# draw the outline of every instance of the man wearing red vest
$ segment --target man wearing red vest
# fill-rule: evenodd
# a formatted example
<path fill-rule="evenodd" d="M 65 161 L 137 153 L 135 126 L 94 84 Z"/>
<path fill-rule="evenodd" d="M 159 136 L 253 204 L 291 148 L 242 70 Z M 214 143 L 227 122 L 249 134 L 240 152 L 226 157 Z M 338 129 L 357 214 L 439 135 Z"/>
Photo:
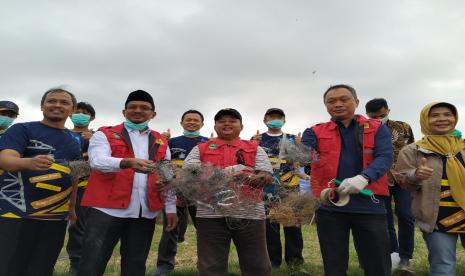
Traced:
<path fill-rule="evenodd" d="M 119 125 L 111 127 L 102 127 L 91 138 L 88 153 L 90 164 L 93 170 L 89 178 L 88 183 L 81 205 L 92 207 L 88 212 L 87 222 L 81 261 L 77 275 L 103 275 L 108 261 L 117 242 L 121 241 L 121 275 L 145 275 L 146 269 L 145 264 L 150 248 L 155 225 L 155 217 L 165 208 L 167 221 L 166 230 L 173 230 L 177 221 L 175 205 L 176 201 L 175 194 L 170 191 L 162 192 L 162 179 L 153 173 L 155 161 L 170 160 L 170 152 L 165 138 L 157 132 L 152 130 L 148 126 L 148 122 L 156 116 L 155 108 L 152 96 L 145 91 L 137 90 L 129 94 L 123 112 L 126 121 Z"/>
<path fill-rule="evenodd" d="M 231 238 L 236 246 L 242 276 L 271 275 L 271 264 L 267 255 L 265 232 L 265 213 L 263 201 L 261 201 L 261 191 L 264 185 L 272 183 L 272 169 L 266 153 L 255 141 L 240 140 L 239 135 L 243 127 L 241 114 L 236 109 L 222 109 L 214 116 L 215 124 L 214 128 L 218 136 L 193 148 L 185 160 L 183 168 L 198 167 L 202 164 L 210 164 L 223 168 L 227 171 L 233 168 L 248 167 L 252 169 L 252 173 L 247 176 L 250 190 L 257 195 L 258 200 L 256 204 L 250 204 L 222 212 L 217 212 L 202 205 L 198 206 L 196 217 L 197 229 L 197 242 L 198 262 L 197 266 L 200 276 L 219 276 L 228 275 L 228 258 Z"/>
<path fill-rule="evenodd" d="M 386 173 L 393 162 L 391 136 L 387 127 L 378 120 L 367 119 L 360 115 L 354 115 L 359 102 L 355 89 L 347 85 L 336 85 L 330 87 L 324 94 L 324 102 L 328 112 L 331 116 L 331 121 L 313 126 L 305 130 L 302 139 L 302 143 L 317 151 L 319 160 L 311 165 L 311 182 L 313 194 L 318 198 L 323 188 L 334 187 L 336 179 L 343 182 L 336 189 L 342 196 L 350 195 L 349 201 L 345 206 L 323 205 L 316 212 L 317 231 L 324 264 L 325 275 L 337 276 L 346 275 L 348 266 L 348 244 L 350 231 L 352 231 L 354 242 L 362 268 L 367 276 L 391 275 L 390 245 L 387 231 L 386 210 L 382 198 L 389 194 L 388 190 Z M 360 193 L 363 189 L 371 191 L 375 196 L 367 196 Z"/>

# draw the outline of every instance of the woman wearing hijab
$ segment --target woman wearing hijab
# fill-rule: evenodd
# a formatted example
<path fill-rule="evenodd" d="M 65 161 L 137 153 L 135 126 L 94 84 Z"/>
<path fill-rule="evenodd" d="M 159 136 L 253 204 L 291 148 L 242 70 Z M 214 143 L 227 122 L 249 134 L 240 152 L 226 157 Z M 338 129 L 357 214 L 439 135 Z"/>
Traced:
<path fill-rule="evenodd" d="M 430 275 L 455 275 L 456 253 L 456 244 L 459 236 L 465 248 L 465 141 L 456 135 L 452 135 L 458 120 L 458 112 L 454 105 L 444 102 L 435 102 L 427 105 L 422 110 L 420 116 L 421 130 L 424 136 L 420 141 L 406 146 L 400 152 L 395 169 L 394 175 L 396 179 L 402 186 L 410 191 L 413 199 L 412 206 L 412 212 L 421 230 L 429 252 Z"/>

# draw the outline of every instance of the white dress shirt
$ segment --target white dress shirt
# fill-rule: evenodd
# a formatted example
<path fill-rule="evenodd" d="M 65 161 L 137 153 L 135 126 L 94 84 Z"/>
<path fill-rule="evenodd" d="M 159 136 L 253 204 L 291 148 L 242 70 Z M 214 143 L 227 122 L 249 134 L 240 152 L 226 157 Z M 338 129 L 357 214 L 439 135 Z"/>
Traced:
<path fill-rule="evenodd" d="M 95 208 L 111 216 L 125 218 L 137 218 L 142 217 L 152 219 L 158 215 L 159 211 L 154 212 L 149 210 L 147 200 L 148 174 L 135 172 L 129 207 L 125 209 L 107 208 Z M 120 163 L 123 158 L 118 158 L 112 157 L 111 147 L 104 133 L 100 131 L 96 131 L 90 139 L 88 154 L 91 167 L 102 172 L 117 172 L 121 170 Z M 137 130 L 133 130 L 126 127 L 130 138 L 135 157 L 136 158 L 148 160 L 148 145 L 150 129 L 141 132 Z M 165 213 L 176 213 L 176 199 L 175 192 L 171 190 L 164 193 L 165 201 Z M 171 154 L 169 148 L 167 148 L 165 157 L 166 161 L 171 159 Z"/>

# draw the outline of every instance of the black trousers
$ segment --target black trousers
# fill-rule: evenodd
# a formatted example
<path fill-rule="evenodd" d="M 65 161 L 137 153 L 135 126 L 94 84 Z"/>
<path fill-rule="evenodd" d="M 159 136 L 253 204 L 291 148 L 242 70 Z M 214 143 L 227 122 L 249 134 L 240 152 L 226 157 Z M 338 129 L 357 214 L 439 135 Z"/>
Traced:
<path fill-rule="evenodd" d="M 271 276 L 271 265 L 266 252 L 265 224 L 264 220 L 235 219 L 227 218 L 201 218 L 197 217 L 197 245 L 198 263 L 197 265 L 199 276 L 224 276 L 228 275 L 228 259 L 231 240 L 233 241 L 236 247 L 242 276 Z"/>
<path fill-rule="evenodd" d="M 335 212 L 331 212 L 323 210 L 318 210 L 316 214 L 316 221 L 320 247 L 326 276 L 343 276 L 347 275 L 349 252 L 349 236 L 351 231 L 361 266 L 366 276 L 387 276 L 391 275 L 390 245 L 386 219 L 386 215 L 358 214 Z"/>
<path fill-rule="evenodd" d="M 180 237 L 183 225 L 187 228 L 188 216 L 189 212 L 195 227 L 195 218 L 196 206 L 190 206 L 188 207 L 177 207 L 178 224 L 177 224 L 176 228 L 171 231 L 163 231 L 160 242 L 158 250 L 157 265 L 157 269 L 164 271 L 170 271 L 174 270 L 175 264 L 175 258 L 177 251 L 177 244 L 180 240 Z M 166 226 L 166 219 L 164 220 L 164 226 Z M 165 217 L 166 218 L 166 214 L 163 213 Z"/>
<path fill-rule="evenodd" d="M 389 187 L 390 194 L 386 199 L 387 218 L 389 235 L 390 235 L 391 252 L 398 252 L 401 259 L 411 259 L 414 251 L 414 241 L 415 221 L 413 216 L 411 213 L 411 196 L 409 191 L 403 189 L 395 182 L 395 186 Z M 398 237 L 395 228 L 391 201 L 394 199 L 395 205 L 395 211 L 398 221 Z"/>
<path fill-rule="evenodd" d="M 302 255 L 303 247 L 303 241 L 301 227 L 299 226 L 293 226 L 291 227 L 283 227 L 285 242 L 284 259 L 288 265 L 299 265 L 303 264 L 304 260 Z M 279 267 L 282 262 L 282 249 L 280 233 L 280 224 L 276 223 L 272 223 L 268 220 L 266 220 L 266 236 L 268 253 L 271 263 L 273 267 Z"/>
<path fill-rule="evenodd" d="M 150 249 L 155 226 L 155 219 L 137 218 L 120 218 L 111 216 L 94 208 L 90 208 L 88 212 L 87 222 L 81 259 L 80 265 L 78 271 L 78 275 L 82 276 L 103 275 L 108 261 L 112 255 L 114 248 L 118 241 L 121 241 L 120 251 L 121 255 L 121 275 L 126 276 L 141 276 L 145 275 L 146 269 L 145 263 Z"/>
<path fill-rule="evenodd" d="M 3 276 L 52 276 L 54 267 L 64 242 L 67 222 L 63 220 L 59 221 L 36 220 L 30 219 L 16 219 L 0 218 L 0 243 L 1 247 L 0 254 L 0 275 Z"/>
<path fill-rule="evenodd" d="M 196 216 L 196 206 L 194 205 L 189 205 L 191 206 L 183 207 L 177 207 L 177 210 L 181 210 L 181 213 L 179 213 L 178 211 L 178 224 L 177 228 L 178 232 L 178 242 L 183 242 L 185 239 L 185 233 L 187 229 L 188 221 L 188 215 L 190 216 L 194 226 L 195 228 L 196 224 L 195 218 Z M 180 218 L 180 214 L 183 216 L 181 217 Z"/>
<path fill-rule="evenodd" d="M 77 193 L 76 204 L 76 211 L 77 219 L 76 223 L 68 228 L 68 241 L 66 247 L 67 252 L 70 260 L 71 267 L 77 269 L 80 262 L 83 243 L 87 214 L 89 207 L 79 205 L 80 204 L 84 191 L 86 191 L 81 188 L 80 187 Z"/>

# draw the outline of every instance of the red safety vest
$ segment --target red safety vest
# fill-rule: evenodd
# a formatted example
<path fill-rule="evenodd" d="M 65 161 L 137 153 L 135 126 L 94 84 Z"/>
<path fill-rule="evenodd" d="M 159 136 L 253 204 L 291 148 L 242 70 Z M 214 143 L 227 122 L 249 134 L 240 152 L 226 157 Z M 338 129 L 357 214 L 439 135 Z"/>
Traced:
<path fill-rule="evenodd" d="M 92 170 L 85 193 L 82 200 L 81 205 L 86 206 L 105 208 L 117 208 L 121 209 L 128 208 L 132 192 L 135 171 L 132 169 L 123 169 L 117 172 L 101 172 L 97 170 Z M 103 127 L 98 130 L 104 133 L 110 145 L 112 153 L 112 157 L 123 158 L 136 158 L 132 149 L 129 135 L 123 124 L 111 127 Z M 166 138 L 155 131 L 151 131 L 149 138 L 149 142 L 147 146 L 149 151 L 149 160 L 164 160 L 167 148 L 167 143 Z M 156 190 L 156 182 L 159 177 L 155 174 L 148 174 L 148 193 L 147 191 L 148 206 L 151 211 L 161 210 L 164 206 L 163 194 Z"/>
<path fill-rule="evenodd" d="M 255 169 L 255 163 L 258 144 L 256 141 L 249 141 L 237 139 L 231 144 L 226 144 L 221 139 L 215 138 L 198 145 L 201 163 L 207 164 L 209 163 L 215 166 L 223 168 L 239 164 L 237 159 L 242 159 L 244 165 Z M 261 200 L 262 189 L 257 189 L 244 184 L 241 188 L 241 193 L 246 196 L 255 200 Z"/>
<path fill-rule="evenodd" d="M 330 120 L 329 122 L 313 126 L 312 128 L 317 138 L 319 160 L 311 164 L 311 184 L 313 193 L 318 199 L 323 188 L 327 188 L 330 181 L 336 177 L 338 168 L 341 149 L 341 140 L 337 124 Z M 355 120 L 360 124 L 363 129 L 363 168 L 367 168 L 372 162 L 374 158 L 375 137 L 379 127 L 381 126 L 381 122 L 377 120 L 368 119 L 360 115 L 356 115 Z M 386 174 L 371 183 L 365 188 L 370 190 L 376 195 L 380 195 L 385 196 L 389 195 L 387 176 Z M 330 187 L 334 187 L 334 183 L 330 183 Z"/>

